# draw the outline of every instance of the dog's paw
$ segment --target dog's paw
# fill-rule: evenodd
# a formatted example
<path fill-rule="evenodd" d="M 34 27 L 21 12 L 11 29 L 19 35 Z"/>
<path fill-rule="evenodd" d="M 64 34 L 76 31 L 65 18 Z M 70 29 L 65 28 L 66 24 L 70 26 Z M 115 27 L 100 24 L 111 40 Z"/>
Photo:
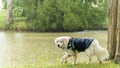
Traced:
<path fill-rule="evenodd" d="M 65 60 L 64 63 L 67 63 L 67 60 Z"/>
<path fill-rule="evenodd" d="M 100 61 L 98 62 L 102 64 L 104 62 Z"/>
<path fill-rule="evenodd" d="M 72 65 L 76 65 L 78 63 L 74 62 L 73 61 Z"/>
<path fill-rule="evenodd" d="M 90 62 L 86 62 L 87 66 Z"/>
<path fill-rule="evenodd" d="M 91 64 L 91 62 L 87 62 L 86 64 L 89 65 L 87 64 Z"/>
<path fill-rule="evenodd" d="M 62 58 L 60 61 L 60 64 L 64 63 L 63 62 Z"/>

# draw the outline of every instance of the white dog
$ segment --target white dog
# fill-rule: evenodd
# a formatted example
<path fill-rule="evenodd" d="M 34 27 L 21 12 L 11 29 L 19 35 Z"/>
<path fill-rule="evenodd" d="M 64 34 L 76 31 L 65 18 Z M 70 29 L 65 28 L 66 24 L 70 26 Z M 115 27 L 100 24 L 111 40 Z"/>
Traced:
<path fill-rule="evenodd" d="M 101 64 L 103 62 L 101 61 L 108 59 L 109 55 L 107 49 L 106 48 L 102 48 L 99 44 L 99 43 L 96 39 L 88 38 L 74 38 L 66 36 L 60 36 L 62 37 L 57 37 L 55 40 L 55 44 L 64 51 L 65 55 L 61 58 L 60 62 L 62 63 L 66 63 L 67 62 L 67 58 L 71 57 L 72 55 L 74 59 L 73 60 L 73 64 L 76 64 L 77 54 L 80 52 L 85 52 L 87 55 L 89 59 L 89 62 L 87 63 L 88 65 L 91 61 L 91 58 L 94 54 L 98 59 Z"/>

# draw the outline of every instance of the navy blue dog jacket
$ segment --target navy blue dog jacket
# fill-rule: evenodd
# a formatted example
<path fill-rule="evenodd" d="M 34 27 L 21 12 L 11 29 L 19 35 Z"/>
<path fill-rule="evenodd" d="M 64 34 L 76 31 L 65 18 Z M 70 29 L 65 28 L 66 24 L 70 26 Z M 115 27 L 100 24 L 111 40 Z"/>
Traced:
<path fill-rule="evenodd" d="M 67 48 L 68 49 L 70 49 L 74 51 L 74 53 L 76 49 L 79 53 L 80 52 L 85 51 L 90 45 L 94 39 L 88 38 L 71 38 L 68 43 Z"/>

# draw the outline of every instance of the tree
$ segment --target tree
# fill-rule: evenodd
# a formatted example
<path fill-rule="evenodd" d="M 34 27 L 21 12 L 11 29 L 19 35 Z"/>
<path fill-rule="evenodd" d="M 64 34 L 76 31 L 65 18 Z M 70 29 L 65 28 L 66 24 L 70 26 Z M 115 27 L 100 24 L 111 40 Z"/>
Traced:
<path fill-rule="evenodd" d="M 13 18 L 12 7 L 13 9 L 12 4 L 12 0 L 7 0 L 7 23 L 9 26 L 12 22 L 13 24 Z"/>
<path fill-rule="evenodd" d="M 119 63 L 120 65 L 120 0 L 117 0 L 117 22 L 116 26 L 117 24 L 116 32 L 116 36 L 117 42 L 116 40 L 117 44 L 116 51 L 115 59 L 116 63 Z"/>
<path fill-rule="evenodd" d="M 109 7 L 110 5 L 109 14 L 109 24 L 108 39 L 108 50 L 110 55 L 110 59 L 115 59 L 116 64 L 117 63 L 120 63 L 120 1 L 118 0 L 110 0 L 109 4 L 110 2 Z"/>
<path fill-rule="evenodd" d="M 107 16 L 108 0 L 28 0 L 19 0 L 19 2 L 18 2 L 23 9 L 26 17 L 27 17 L 28 25 L 31 30 L 36 31 L 67 31 L 79 31 L 83 29 L 100 29 L 105 28 L 104 26 Z"/>

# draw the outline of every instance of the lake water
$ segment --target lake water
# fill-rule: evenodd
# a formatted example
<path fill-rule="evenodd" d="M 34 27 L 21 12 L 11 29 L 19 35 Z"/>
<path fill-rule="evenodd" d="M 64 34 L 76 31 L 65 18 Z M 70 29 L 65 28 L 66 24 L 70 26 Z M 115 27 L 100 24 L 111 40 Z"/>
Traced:
<path fill-rule="evenodd" d="M 29 65 L 27 66 L 34 64 L 36 64 L 39 57 L 40 56 L 42 55 L 40 53 L 42 52 L 44 45 L 51 44 L 51 42 L 53 42 L 50 37 L 49 33 L 8 33 L 0 32 L 0 66 L 8 66 L 23 65 Z M 46 41 L 51 41 L 49 42 L 43 43 Z M 47 37 L 49 39 L 44 39 Z"/>
<path fill-rule="evenodd" d="M 63 53 L 59 50 L 57 51 L 55 46 L 54 44 L 54 40 L 56 37 L 65 35 L 77 37 L 85 36 L 97 38 L 101 43 L 102 44 L 106 45 L 107 33 L 107 31 L 93 31 L 91 32 L 84 32 L 80 33 L 82 32 L 65 33 L 20 33 L 4 32 L 0 32 L 0 66 L 17 66 L 15 65 L 19 66 L 23 65 L 28 66 L 36 64 L 44 63 L 48 64 L 49 63 L 54 63 L 52 64 L 56 63 L 56 61 L 60 60 L 58 59 L 59 60 L 54 60 L 55 58 L 59 58 L 61 57 L 61 53 Z M 41 59 L 42 57 L 43 59 L 43 60 Z M 57 52 L 60 51 L 59 53 Z M 103 36 L 105 37 L 102 37 Z M 56 55 L 58 56 L 55 56 Z"/>

